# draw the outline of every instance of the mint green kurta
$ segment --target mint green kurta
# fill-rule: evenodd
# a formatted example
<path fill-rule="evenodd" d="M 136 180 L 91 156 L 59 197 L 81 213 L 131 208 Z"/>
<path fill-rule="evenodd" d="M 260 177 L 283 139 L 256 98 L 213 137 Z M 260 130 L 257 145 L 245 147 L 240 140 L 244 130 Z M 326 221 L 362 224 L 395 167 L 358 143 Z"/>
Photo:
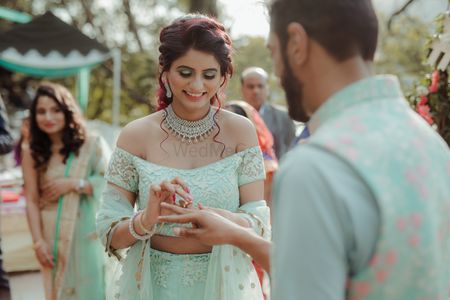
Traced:
<path fill-rule="evenodd" d="M 444 141 L 411 109 L 403 97 L 397 79 L 392 76 L 377 76 L 356 82 L 340 91 L 327 100 L 312 117 L 309 124 L 312 134 L 308 142 L 300 145 L 282 162 L 279 173 L 275 181 L 274 254 L 273 277 L 275 299 L 447 299 L 449 285 L 450 219 L 450 152 Z M 315 189 L 318 195 L 309 197 Z M 311 270 L 315 261 L 317 270 Z"/>

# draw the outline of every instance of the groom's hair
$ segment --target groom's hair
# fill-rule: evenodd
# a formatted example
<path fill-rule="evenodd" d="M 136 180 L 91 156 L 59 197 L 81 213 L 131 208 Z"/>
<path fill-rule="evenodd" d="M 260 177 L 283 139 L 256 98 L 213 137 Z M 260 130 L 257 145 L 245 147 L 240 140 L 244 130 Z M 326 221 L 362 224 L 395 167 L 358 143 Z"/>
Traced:
<path fill-rule="evenodd" d="M 281 49 L 285 51 L 288 40 L 287 27 L 290 23 L 295 22 L 301 24 L 310 38 L 316 41 L 332 56 L 338 61 L 342 61 L 354 56 L 360 55 L 365 60 L 373 61 L 376 48 L 378 35 L 378 21 L 372 5 L 371 0 L 274 0 L 270 8 L 271 22 L 271 29 L 278 37 L 280 41 Z"/>

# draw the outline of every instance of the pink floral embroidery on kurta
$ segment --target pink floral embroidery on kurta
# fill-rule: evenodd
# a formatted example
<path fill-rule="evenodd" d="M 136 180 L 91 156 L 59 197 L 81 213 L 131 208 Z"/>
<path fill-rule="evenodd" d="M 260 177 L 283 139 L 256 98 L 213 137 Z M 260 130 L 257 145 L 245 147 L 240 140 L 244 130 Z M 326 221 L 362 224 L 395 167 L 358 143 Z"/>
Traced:
<path fill-rule="evenodd" d="M 406 221 L 405 219 L 400 217 L 400 218 L 397 219 L 396 224 L 397 224 L 397 228 L 401 231 L 403 231 L 406 227 Z"/>
<path fill-rule="evenodd" d="M 386 280 L 388 276 L 388 272 L 384 270 L 381 270 L 376 273 L 376 279 L 378 283 L 382 283 Z"/>
<path fill-rule="evenodd" d="M 420 227 L 422 223 L 422 215 L 418 213 L 415 213 L 410 216 L 410 220 L 413 225 L 416 229 Z"/>
<path fill-rule="evenodd" d="M 359 282 L 355 283 L 355 290 L 358 295 L 358 296 L 363 297 L 367 296 L 370 292 L 371 287 L 369 283 L 364 281 Z"/>
<path fill-rule="evenodd" d="M 416 247 L 419 243 L 420 242 L 420 238 L 419 235 L 415 234 L 414 234 L 409 237 L 409 243 L 412 247 Z"/>
<path fill-rule="evenodd" d="M 391 250 L 387 252 L 385 256 L 385 263 L 388 265 L 394 265 L 396 263 L 397 259 L 397 253 L 393 250 Z"/>

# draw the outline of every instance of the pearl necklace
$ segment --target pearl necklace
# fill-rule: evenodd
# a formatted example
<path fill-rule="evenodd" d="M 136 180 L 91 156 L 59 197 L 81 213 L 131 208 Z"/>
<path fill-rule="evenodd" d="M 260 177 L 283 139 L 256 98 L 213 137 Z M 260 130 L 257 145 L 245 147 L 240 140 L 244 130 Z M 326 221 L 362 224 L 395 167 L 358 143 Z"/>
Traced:
<path fill-rule="evenodd" d="M 208 114 L 203 118 L 199 120 L 195 121 L 191 121 L 185 120 L 177 116 L 173 110 L 172 105 L 169 105 L 164 111 L 164 123 L 167 128 L 177 137 L 182 140 L 181 142 L 190 144 L 192 143 L 196 143 L 203 140 L 211 134 L 213 130 L 216 125 L 214 118 L 214 111 L 210 108 Z"/>

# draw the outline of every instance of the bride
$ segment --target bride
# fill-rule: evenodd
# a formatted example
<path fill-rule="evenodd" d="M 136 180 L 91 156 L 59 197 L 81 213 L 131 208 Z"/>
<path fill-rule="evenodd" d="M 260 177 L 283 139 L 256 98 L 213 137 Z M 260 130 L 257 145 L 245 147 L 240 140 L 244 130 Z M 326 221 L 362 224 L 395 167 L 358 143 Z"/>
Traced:
<path fill-rule="evenodd" d="M 97 218 L 98 231 L 109 254 L 117 257 L 121 263 L 121 276 L 117 283 L 116 299 L 156 299 L 160 300 L 177 299 L 263 299 L 258 279 L 250 257 L 238 249 L 228 245 L 209 247 L 189 238 L 176 236 L 171 224 L 157 224 L 157 217 L 166 213 L 160 207 L 161 202 L 175 203 L 179 205 L 193 207 L 204 206 L 241 225 L 251 228 L 264 237 L 270 238 L 269 211 L 263 198 L 264 164 L 255 129 L 248 119 L 222 109 L 218 95 L 233 71 L 231 56 L 231 41 L 222 24 L 208 17 L 200 15 L 188 15 L 175 21 L 161 30 L 160 37 L 158 112 L 132 122 L 122 130 L 106 175 L 108 185 L 103 195 L 103 203 Z M 122 249 L 128 249 L 125 256 Z M 211 105 L 218 102 L 218 107 Z"/>

